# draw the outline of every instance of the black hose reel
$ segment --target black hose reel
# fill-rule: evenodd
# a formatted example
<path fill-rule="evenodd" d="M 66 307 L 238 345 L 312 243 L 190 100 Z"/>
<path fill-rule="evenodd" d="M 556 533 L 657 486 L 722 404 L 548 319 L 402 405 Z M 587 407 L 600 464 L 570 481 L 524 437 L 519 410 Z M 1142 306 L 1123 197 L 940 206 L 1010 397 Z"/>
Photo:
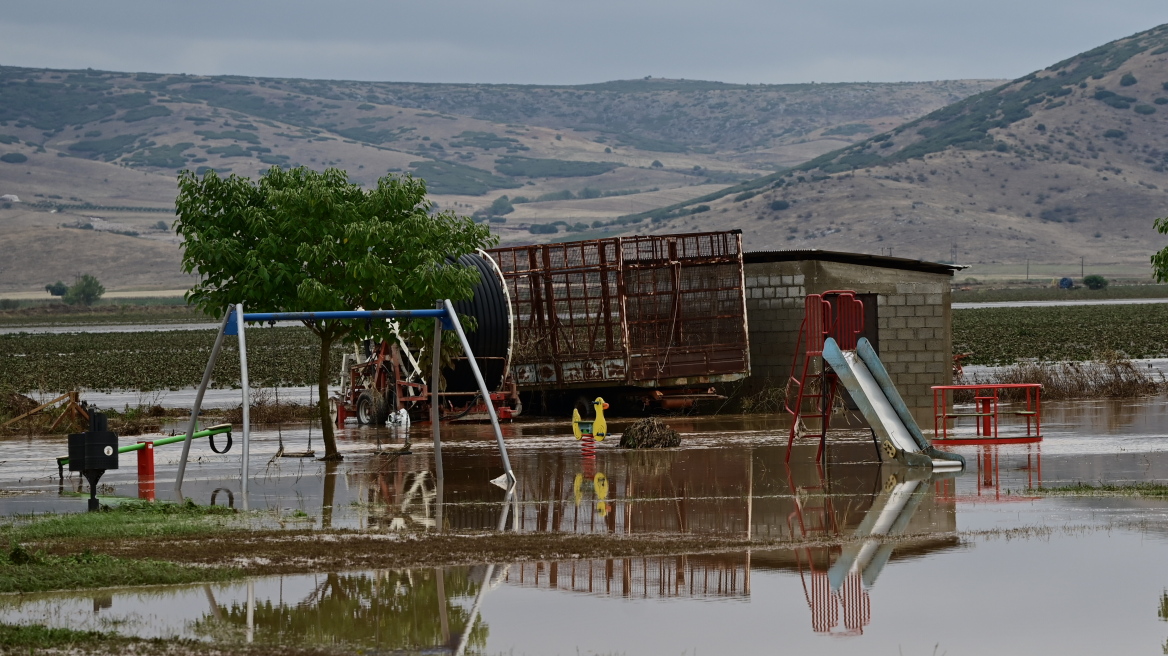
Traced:
<path fill-rule="evenodd" d="M 453 302 L 456 313 L 476 318 L 477 326 L 473 332 L 464 328 L 468 341 L 477 361 L 484 380 L 490 391 L 500 390 L 509 366 L 512 346 L 511 306 L 501 273 L 495 263 L 483 251 L 458 257 L 458 263 L 475 268 L 481 274 L 472 299 Z M 445 373 L 446 392 L 480 392 L 469 363 L 466 359 L 458 359 L 453 369 Z"/>

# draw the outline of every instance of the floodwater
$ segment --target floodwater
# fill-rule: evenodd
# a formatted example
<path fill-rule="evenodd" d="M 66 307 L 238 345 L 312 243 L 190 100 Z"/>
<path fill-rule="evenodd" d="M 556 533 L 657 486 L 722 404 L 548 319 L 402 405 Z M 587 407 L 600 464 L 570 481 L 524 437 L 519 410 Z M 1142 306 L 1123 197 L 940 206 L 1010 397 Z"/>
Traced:
<path fill-rule="evenodd" d="M 956 310 L 967 309 L 996 308 L 1039 307 L 1062 306 L 1127 305 L 1168 303 L 1168 298 L 1132 298 L 1130 299 L 1087 299 L 1012 301 L 952 303 L 952 309 Z"/>
<path fill-rule="evenodd" d="M 503 426 L 518 484 L 510 493 L 489 483 L 503 468 L 487 425 L 444 427 L 444 485 L 436 486 L 427 426 L 409 431 L 410 453 L 401 455 L 407 432 L 349 426 L 339 435 L 346 461 L 332 466 L 308 459 L 273 458 L 282 441 L 286 451 L 321 450 L 319 427 L 266 427 L 253 433 L 248 498 L 239 490 L 239 434 L 231 453 L 215 456 L 202 440 L 194 445 L 184 493 L 195 500 L 267 510 L 263 517 L 309 516 L 296 526 L 352 527 L 370 531 L 474 529 L 616 534 L 681 533 L 769 539 L 834 538 L 834 546 L 696 555 L 485 564 L 469 567 L 330 572 L 259 578 L 228 584 L 0 596 L 0 621 L 111 630 L 131 635 L 282 644 L 344 645 L 362 649 L 525 654 L 864 653 L 915 654 L 1152 653 L 1168 644 L 1168 501 L 1134 498 L 1037 497 L 1027 490 L 1079 482 L 1168 482 L 1168 405 L 1161 399 L 1044 403 L 1042 443 L 951 447 L 969 460 L 962 475 L 933 475 L 877 462 L 868 431 L 845 428 L 832 432 L 825 467 L 815 466 L 813 439 L 801 440 L 785 464 L 787 429 L 781 417 L 667 418 L 683 435 L 682 449 L 628 453 L 605 441 L 592 461 L 583 458 L 566 422 L 525 420 Z M 58 483 L 53 456 L 65 454 L 61 438 L 8 439 L 0 472 L 0 514 L 83 510 L 76 475 Z M 133 453 L 100 481 L 108 502 L 150 492 L 137 479 Z M 156 498 L 172 498 L 178 446 L 157 449 Z"/>

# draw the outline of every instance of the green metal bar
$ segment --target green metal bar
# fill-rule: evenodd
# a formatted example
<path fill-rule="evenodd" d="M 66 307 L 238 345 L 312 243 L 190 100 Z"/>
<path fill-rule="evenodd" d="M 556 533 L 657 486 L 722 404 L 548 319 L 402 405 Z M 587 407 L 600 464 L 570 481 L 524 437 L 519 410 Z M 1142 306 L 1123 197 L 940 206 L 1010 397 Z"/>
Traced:
<path fill-rule="evenodd" d="M 228 424 L 222 424 L 197 432 L 192 435 L 192 439 L 215 436 L 214 435 L 232 432 L 232 425 Z M 154 447 L 185 441 L 186 437 L 184 434 L 152 440 Z M 145 446 L 144 442 L 137 443 L 119 447 L 118 453 L 125 453 L 140 450 Z M 58 465 L 64 465 L 69 463 L 69 457 L 57 458 Z"/>

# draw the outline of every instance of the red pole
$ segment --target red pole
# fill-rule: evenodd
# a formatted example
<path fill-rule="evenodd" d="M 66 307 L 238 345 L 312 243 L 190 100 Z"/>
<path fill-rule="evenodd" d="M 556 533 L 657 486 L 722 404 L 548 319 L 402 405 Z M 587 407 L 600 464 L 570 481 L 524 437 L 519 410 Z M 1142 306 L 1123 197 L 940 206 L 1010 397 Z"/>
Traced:
<path fill-rule="evenodd" d="M 154 445 L 152 441 L 144 440 L 138 440 L 145 446 L 137 451 L 138 457 L 138 490 L 139 498 L 151 501 L 155 501 L 155 474 Z"/>

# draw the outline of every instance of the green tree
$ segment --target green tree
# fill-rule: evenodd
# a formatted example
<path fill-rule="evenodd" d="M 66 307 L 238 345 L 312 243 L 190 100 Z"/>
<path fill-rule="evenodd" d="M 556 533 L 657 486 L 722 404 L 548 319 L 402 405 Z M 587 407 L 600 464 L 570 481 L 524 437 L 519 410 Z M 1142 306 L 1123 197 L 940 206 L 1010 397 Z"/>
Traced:
<path fill-rule="evenodd" d="M 515 211 L 513 205 L 508 196 L 503 195 L 493 201 L 488 210 L 488 214 L 494 216 L 501 216 Z"/>
<path fill-rule="evenodd" d="M 55 297 L 64 297 L 68 290 L 68 286 L 60 280 L 56 282 L 45 286 L 45 290 L 51 295 Z"/>
<path fill-rule="evenodd" d="M 434 212 L 424 181 L 410 177 L 384 176 L 368 191 L 349 181 L 345 171 L 330 168 L 320 173 L 303 167 L 286 170 L 273 166 L 256 181 L 234 175 L 222 179 L 211 170 L 201 178 L 187 170 L 179 174 L 176 231 L 182 238 L 183 270 L 199 274 L 200 280 L 185 297 L 211 316 L 221 316 L 229 304 L 244 302 L 246 311 L 260 312 L 430 308 L 440 298 L 469 299 L 478 280 L 477 271 L 448 261 L 495 243 L 488 229 L 450 211 Z M 353 330 L 363 330 L 362 337 L 389 337 L 383 322 L 329 320 L 305 323 L 320 340 L 318 384 L 326 459 L 340 460 L 329 412 L 327 386 L 330 379 L 330 350 L 336 342 L 355 338 Z M 422 332 L 432 321 L 414 321 L 404 327 L 407 333 Z"/>
<path fill-rule="evenodd" d="M 105 289 L 98 280 L 93 275 L 86 274 L 77 278 L 72 286 L 69 286 L 63 300 L 68 304 L 90 306 L 100 298 L 104 293 Z"/>
<path fill-rule="evenodd" d="M 1096 274 L 1084 276 L 1083 283 L 1085 286 L 1092 290 L 1100 290 L 1104 289 L 1108 286 L 1109 282 L 1104 276 Z"/>

